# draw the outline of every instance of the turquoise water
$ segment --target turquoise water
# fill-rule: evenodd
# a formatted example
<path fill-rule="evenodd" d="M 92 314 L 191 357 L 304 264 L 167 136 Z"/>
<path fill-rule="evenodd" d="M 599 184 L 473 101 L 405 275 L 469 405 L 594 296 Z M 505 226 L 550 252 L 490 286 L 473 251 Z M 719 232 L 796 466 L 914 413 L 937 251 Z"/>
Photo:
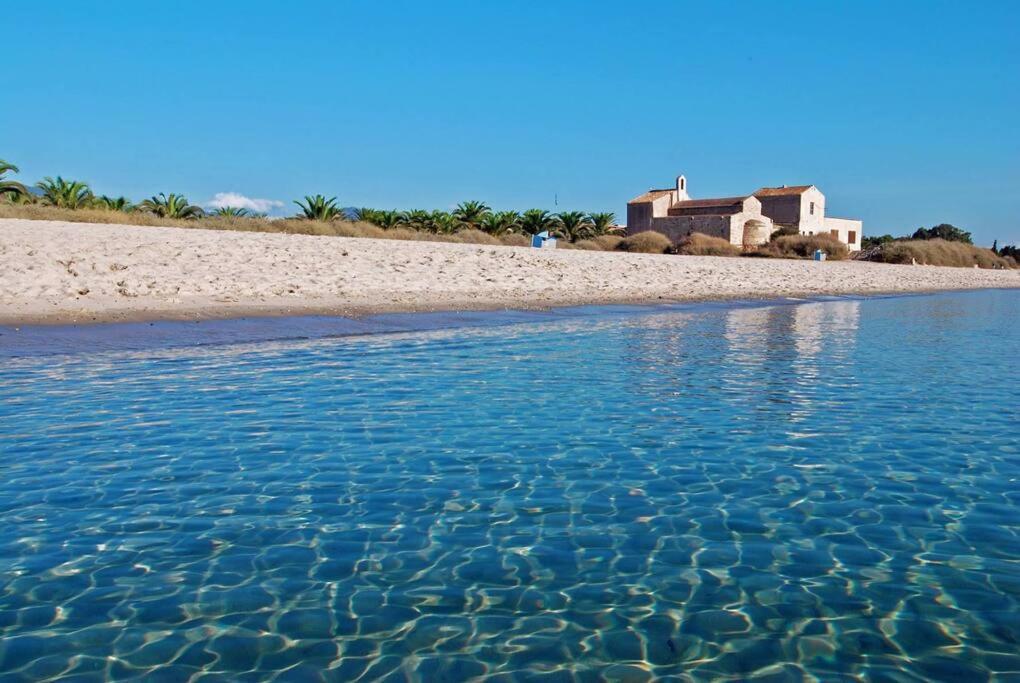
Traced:
<path fill-rule="evenodd" d="M 1015 365 L 1020 346 L 1020 294 L 989 292 L 773 306 L 741 306 L 574 317 L 522 324 L 331 339 L 6 358 L 0 367 L 0 680 L 631 680 L 1016 680 L 1020 675 L 1020 398 Z"/>

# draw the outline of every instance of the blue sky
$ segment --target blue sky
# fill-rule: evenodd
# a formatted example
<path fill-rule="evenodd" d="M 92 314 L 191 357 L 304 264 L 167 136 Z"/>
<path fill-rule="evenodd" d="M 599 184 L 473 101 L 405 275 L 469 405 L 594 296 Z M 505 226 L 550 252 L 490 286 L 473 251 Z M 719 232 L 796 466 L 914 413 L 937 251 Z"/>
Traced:
<path fill-rule="evenodd" d="M 1020 242 L 1020 2 L 599 2 L 595 1 L 355 2 L 176 1 L 172 3 L 99 0 L 82 3 L 7 3 L 2 18 L 8 78 L 0 92 L 0 157 L 20 165 L 24 181 L 57 174 L 89 181 L 97 192 L 139 198 L 160 192 L 184 192 L 192 202 L 205 202 L 221 191 L 286 202 L 312 192 L 338 196 L 343 205 L 389 208 L 447 208 L 464 199 L 482 199 L 496 208 L 611 210 L 623 218 L 627 199 L 685 172 L 694 197 L 747 194 L 761 185 L 815 183 L 827 194 L 830 215 L 864 218 L 866 234 L 909 231 L 945 221 L 970 229 L 979 242 Z"/>

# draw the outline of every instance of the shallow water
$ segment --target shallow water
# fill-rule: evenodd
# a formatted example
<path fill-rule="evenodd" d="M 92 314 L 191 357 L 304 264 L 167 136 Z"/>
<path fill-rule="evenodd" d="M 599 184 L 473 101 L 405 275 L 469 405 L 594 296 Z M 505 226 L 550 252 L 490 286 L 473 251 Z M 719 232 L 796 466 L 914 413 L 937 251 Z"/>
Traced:
<path fill-rule="evenodd" d="M 0 680 L 10 680 L 548 680 L 745 680 L 1007 680 L 1020 674 L 1020 400 L 1015 364 L 1020 347 L 1020 294 L 989 291 L 962 294 L 582 317 L 498 327 L 442 330 L 353 338 L 3 359 L 0 372 Z"/>

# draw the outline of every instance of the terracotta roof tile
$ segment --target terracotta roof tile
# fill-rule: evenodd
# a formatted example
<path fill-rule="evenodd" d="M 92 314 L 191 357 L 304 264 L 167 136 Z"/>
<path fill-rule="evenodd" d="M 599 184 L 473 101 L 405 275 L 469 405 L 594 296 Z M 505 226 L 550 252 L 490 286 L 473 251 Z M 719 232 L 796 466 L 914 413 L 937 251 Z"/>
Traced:
<path fill-rule="evenodd" d="M 715 207 L 726 207 L 741 204 L 747 199 L 747 195 L 737 197 L 715 198 L 696 199 L 683 201 L 675 203 L 672 208 L 677 209 Z"/>
<path fill-rule="evenodd" d="M 814 185 L 802 185 L 798 186 L 768 187 L 761 188 L 753 194 L 758 197 L 783 196 L 788 196 L 799 195 L 812 188 Z"/>
<path fill-rule="evenodd" d="M 628 204 L 645 203 L 653 201 L 665 195 L 667 195 L 676 190 L 666 189 L 657 190 L 653 189 L 629 201 Z"/>

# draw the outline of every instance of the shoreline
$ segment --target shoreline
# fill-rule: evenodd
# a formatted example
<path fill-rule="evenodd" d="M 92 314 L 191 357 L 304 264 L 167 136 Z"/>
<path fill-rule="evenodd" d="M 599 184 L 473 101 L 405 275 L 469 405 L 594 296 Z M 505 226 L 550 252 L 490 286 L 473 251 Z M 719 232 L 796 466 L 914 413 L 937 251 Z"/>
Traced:
<path fill-rule="evenodd" d="M 304 341 L 334 338 L 348 338 L 472 328 L 486 328 L 576 320 L 664 314 L 696 314 L 710 311 L 751 309 L 831 303 L 851 303 L 889 299 L 975 293 L 1001 290 L 961 290 L 953 292 L 913 292 L 866 295 L 818 295 L 810 297 L 794 297 L 667 302 L 590 304 L 537 308 L 396 312 L 378 312 L 359 317 L 324 315 L 263 316 L 182 320 L 125 321 L 83 325 L 69 324 L 26 324 L 17 326 L 0 323 L 0 358 L 20 358 L 105 352 L 164 350 L 241 344 Z"/>
<path fill-rule="evenodd" d="M 908 266 L 852 261 L 826 261 L 659 255 L 460 244 L 138 226 L 1 219 L 0 234 L 0 325 L 71 325 L 164 321 L 205 321 L 244 318 L 322 316 L 360 318 L 377 314 L 466 311 L 544 310 L 574 306 L 674 304 L 714 301 L 756 301 L 823 296 L 862 296 L 984 289 L 1020 289 L 1020 272 L 927 266 Z"/>
<path fill-rule="evenodd" d="M 65 312 L 8 317 L 0 313 L 0 328 L 15 329 L 22 327 L 50 328 L 71 327 L 99 327 L 130 324 L 165 323 L 216 323 L 251 320 L 282 320 L 298 318 L 330 318 L 357 321 L 382 315 L 454 315 L 462 313 L 553 313 L 566 309 L 624 307 L 645 308 L 676 308 L 706 304 L 761 306 L 813 303 L 835 300 L 859 300 L 986 291 L 1010 291 L 1018 287 L 966 287 L 968 288 L 824 293 L 789 293 L 782 296 L 708 296 L 682 299 L 648 298 L 601 299 L 595 300 L 523 301 L 519 304 L 499 305 L 475 301 L 451 302 L 449 306 L 427 305 L 282 305 L 257 305 L 211 304 L 205 307 L 188 308 L 107 310 L 88 315 L 87 319 Z"/>

